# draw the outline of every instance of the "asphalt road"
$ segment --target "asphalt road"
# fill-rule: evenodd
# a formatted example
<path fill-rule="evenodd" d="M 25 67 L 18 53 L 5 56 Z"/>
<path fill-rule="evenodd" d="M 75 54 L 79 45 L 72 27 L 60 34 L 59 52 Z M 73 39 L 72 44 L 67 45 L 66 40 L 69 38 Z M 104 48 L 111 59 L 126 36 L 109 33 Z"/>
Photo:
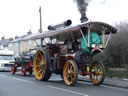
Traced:
<path fill-rule="evenodd" d="M 15 75 L 11 75 L 10 72 L 0 72 L 0 96 L 128 96 L 128 89 L 126 89 L 114 87 L 107 86 L 103 85 L 99 86 L 95 86 L 90 83 L 79 81 L 78 81 L 76 85 L 72 87 L 71 86 L 67 86 L 65 85 L 63 80 L 59 77 L 61 76 L 52 75 L 52 76 L 49 81 L 45 82 L 43 81 L 39 81 L 35 79 L 34 75 L 32 76 L 25 76 L 25 77 L 20 75 L 20 73 L 16 73 Z"/>

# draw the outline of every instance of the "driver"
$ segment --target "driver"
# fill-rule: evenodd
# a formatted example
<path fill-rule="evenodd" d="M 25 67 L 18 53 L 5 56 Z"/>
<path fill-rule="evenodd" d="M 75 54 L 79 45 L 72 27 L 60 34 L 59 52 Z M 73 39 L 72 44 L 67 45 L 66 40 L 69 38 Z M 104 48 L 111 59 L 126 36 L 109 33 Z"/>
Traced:
<path fill-rule="evenodd" d="M 90 44 L 89 45 L 92 46 L 92 44 L 101 44 L 102 42 L 101 37 L 95 32 L 90 32 Z M 88 45 L 87 46 L 84 40 L 85 37 L 85 39 L 88 43 L 88 33 L 85 33 L 84 35 L 84 39 L 82 35 L 81 40 L 81 47 L 82 51 L 90 54 L 94 54 L 92 53 L 91 52 L 88 47 Z"/>

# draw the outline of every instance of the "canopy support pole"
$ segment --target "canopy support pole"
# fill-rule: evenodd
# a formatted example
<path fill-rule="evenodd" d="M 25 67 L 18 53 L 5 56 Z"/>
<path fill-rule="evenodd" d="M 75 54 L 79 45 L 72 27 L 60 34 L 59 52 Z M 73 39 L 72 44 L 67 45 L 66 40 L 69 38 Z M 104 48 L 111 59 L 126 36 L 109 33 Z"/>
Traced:
<path fill-rule="evenodd" d="M 102 43 L 104 49 L 105 47 L 105 29 L 103 29 L 102 32 L 102 41 L 103 39 Z"/>
<path fill-rule="evenodd" d="M 105 49 L 106 47 L 107 46 L 110 39 L 112 33 L 110 32 L 109 36 L 104 47 Z"/>
<path fill-rule="evenodd" d="M 88 47 L 90 47 L 90 28 L 88 28 Z"/>
<path fill-rule="evenodd" d="M 41 38 L 41 48 L 43 48 L 43 40 L 45 39 Z"/>
<path fill-rule="evenodd" d="M 84 35 L 81 29 L 80 30 L 81 34 L 83 38 L 85 45 L 88 45 L 86 39 L 85 40 Z"/>
<path fill-rule="evenodd" d="M 37 46 L 38 48 L 39 46 L 39 45 L 36 40 L 37 39 L 34 40 Z"/>

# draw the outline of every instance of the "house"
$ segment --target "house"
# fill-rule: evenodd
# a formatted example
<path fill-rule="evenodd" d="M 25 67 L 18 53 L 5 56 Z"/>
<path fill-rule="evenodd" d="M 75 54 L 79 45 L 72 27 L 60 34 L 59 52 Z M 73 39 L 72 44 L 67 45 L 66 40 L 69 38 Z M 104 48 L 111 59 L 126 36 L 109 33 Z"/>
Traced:
<path fill-rule="evenodd" d="M 9 39 L 5 39 L 3 36 L 0 41 L 0 49 L 7 49 L 8 47 Z"/>
<path fill-rule="evenodd" d="M 21 37 L 16 37 L 15 40 L 9 42 L 8 46 L 8 50 L 14 51 L 16 57 L 17 56 L 19 55 L 23 52 L 28 51 L 28 50 L 36 47 L 38 42 L 39 46 L 40 44 L 40 39 L 36 40 L 36 43 L 35 40 L 33 40 L 30 38 L 38 33 L 34 34 L 33 34 L 30 32 L 29 31 L 27 35 L 19 36 Z"/>

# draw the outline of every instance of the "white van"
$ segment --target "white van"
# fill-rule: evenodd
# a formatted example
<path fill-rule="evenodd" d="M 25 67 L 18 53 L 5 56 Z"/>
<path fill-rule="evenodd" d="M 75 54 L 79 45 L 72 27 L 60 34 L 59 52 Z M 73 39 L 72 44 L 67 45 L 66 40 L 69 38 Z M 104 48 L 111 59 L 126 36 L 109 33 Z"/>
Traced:
<path fill-rule="evenodd" d="M 0 50 L 0 70 L 3 71 L 11 71 L 11 67 L 14 63 L 14 51 L 4 50 Z"/>

